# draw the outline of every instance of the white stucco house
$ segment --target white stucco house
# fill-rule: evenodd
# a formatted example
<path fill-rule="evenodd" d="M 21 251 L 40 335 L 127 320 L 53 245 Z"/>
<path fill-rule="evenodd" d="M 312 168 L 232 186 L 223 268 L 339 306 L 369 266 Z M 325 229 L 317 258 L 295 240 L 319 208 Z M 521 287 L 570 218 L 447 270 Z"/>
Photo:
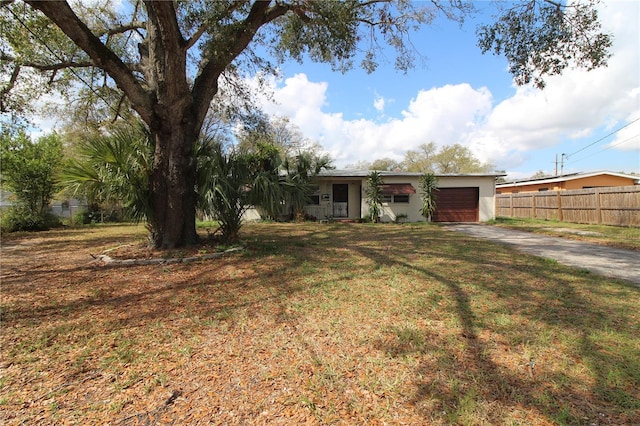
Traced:
<path fill-rule="evenodd" d="M 505 174 L 493 173 L 484 174 L 450 174 L 435 175 L 438 179 L 437 208 L 432 220 L 436 222 L 484 222 L 495 218 L 495 192 L 496 178 Z M 367 198 L 365 192 L 369 171 L 359 170 L 326 170 L 317 177 L 318 191 L 312 196 L 313 203 L 305 208 L 308 215 L 320 220 L 330 219 L 343 220 L 357 220 L 368 216 Z M 380 173 L 384 180 L 382 221 L 395 221 L 400 218 L 407 222 L 426 221 L 420 213 L 422 202 L 419 191 L 419 181 L 422 173 L 381 171 Z"/>

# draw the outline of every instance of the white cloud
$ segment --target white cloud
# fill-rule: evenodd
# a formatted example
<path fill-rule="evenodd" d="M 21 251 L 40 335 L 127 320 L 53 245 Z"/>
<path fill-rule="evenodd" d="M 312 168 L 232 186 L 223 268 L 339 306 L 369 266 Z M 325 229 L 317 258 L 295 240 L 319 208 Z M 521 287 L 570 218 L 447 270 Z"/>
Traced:
<path fill-rule="evenodd" d="M 291 78 L 285 79 L 282 85 L 274 90 L 274 98 L 278 105 L 265 103 L 264 108 L 270 114 L 287 115 L 303 132 L 306 136 L 317 140 L 336 159 L 339 166 L 359 161 L 385 157 L 401 159 L 407 150 L 416 148 L 423 143 L 434 142 L 439 145 L 447 145 L 466 142 L 468 134 L 477 127 L 477 119 L 486 115 L 491 109 L 491 93 L 485 88 L 476 90 L 467 84 L 447 85 L 443 87 L 420 91 L 402 113 L 402 117 L 382 122 L 367 119 L 345 120 L 341 114 L 322 112 L 326 102 L 327 83 L 311 83 L 304 74 L 298 74 Z"/>
<path fill-rule="evenodd" d="M 633 154 L 638 155 L 638 163 L 640 167 L 640 109 L 632 113 L 626 120 L 628 124 L 615 133 L 615 137 L 603 149 L 615 149 L 623 151 L 636 152 Z"/>
<path fill-rule="evenodd" d="M 381 113 L 385 112 L 384 111 L 385 103 L 385 98 L 381 97 L 382 96 L 377 95 L 374 101 L 373 105 L 376 110 Z"/>
<path fill-rule="evenodd" d="M 630 121 L 629 112 L 637 112 L 640 104 L 638 26 L 638 3 L 617 3 L 615 8 L 605 7 L 601 14 L 604 27 L 614 33 L 613 57 L 609 61 L 609 66 L 588 72 L 581 69 L 568 70 L 561 76 L 549 78 L 545 90 L 540 91 L 526 87 L 518 88 L 514 96 L 498 104 L 491 113 L 483 130 L 484 137 L 502 148 L 495 151 L 509 156 L 511 151 L 520 152 L 553 146 L 563 138 L 587 137 L 606 122 L 611 127 Z M 628 145 L 617 145 L 614 149 L 622 149 Z"/>
<path fill-rule="evenodd" d="M 565 140 L 589 137 L 604 125 L 617 127 L 632 120 L 637 114 L 640 105 L 638 29 L 638 4 L 629 2 L 605 6 L 601 14 L 604 27 L 615 34 L 612 58 L 608 67 L 588 72 L 581 69 L 567 70 L 563 75 L 547 79 L 547 88 L 542 91 L 528 87 L 517 88 L 512 96 L 495 104 L 488 88 L 474 88 L 464 83 L 433 88 L 419 91 L 402 112 L 400 117 L 379 121 L 371 119 L 345 120 L 341 114 L 325 112 L 328 84 L 309 81 L 306 75 L 300 74 L 285 80 L 275 90 L 275 97 L 281 105 L 270 112 L 290 116 L 308 137 L 315 138 L 336 158 L 338 166 L 359 161 L 387 157 L 401 159 L 406 151 L 432 141 L 439 145 L 459 143 L 469 147 L 480 160 L 492 162 L 501 168 L 511 168 L 526 162 L 529 151 L 552 147 Z M 639 134 L 636 126 L 620 133 L 610 145 L 612 149 L 636 149 L 633 140 L 622 143 L 623 139 Z M 384 109 L 385 99 L 377 94 L 373 105 L 380 113 Z"/>

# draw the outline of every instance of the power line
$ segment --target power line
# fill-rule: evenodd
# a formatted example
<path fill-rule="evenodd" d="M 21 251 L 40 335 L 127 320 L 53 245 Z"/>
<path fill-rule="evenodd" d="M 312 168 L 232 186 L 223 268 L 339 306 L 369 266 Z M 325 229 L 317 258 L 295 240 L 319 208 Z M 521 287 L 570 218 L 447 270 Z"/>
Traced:
<path fill-rule="evenodd" d="M 109 101 L 102 96 L 92 85 L 85 81 L 83 77 L 79 75 L 73 67 L 69 67 L 69 71 L 95 95 L 103 101 L 116 115 L 116 117 L 120 115 L 119 110 L 111 105 Z M 62 58 L 56 54 L 53 49 L 49 47 L 49 45 L 24 23 L 16 13 L 10 8 L 8 8 L 9 11 L 18 22 L 38 41 L 52 54 L 55 59 L 61 62 L 65 62 Z"/>
<path fill-rule="evenodd" d="M 616 146 L 620 145 L 640 136 L 640 133 L 621 141 L 615 144 L 610 145 L 594 153 L 587 155 L 576 160 L 572 160 L 573 163 L 578 162 L 591 157 L 600 153 L 601 152 L 611 149 Z"/>
<path fill-rule="evenodd" d="M 619 128 L 603 137 L 576 151 L 570 154 L 564 155 L 567 159 L 572 156 L 579 152 L 580 152 L 596 144 L 625 128 L 638 121 L 640 121 L 640 118 L 638 118 L 634 120 Z"/>

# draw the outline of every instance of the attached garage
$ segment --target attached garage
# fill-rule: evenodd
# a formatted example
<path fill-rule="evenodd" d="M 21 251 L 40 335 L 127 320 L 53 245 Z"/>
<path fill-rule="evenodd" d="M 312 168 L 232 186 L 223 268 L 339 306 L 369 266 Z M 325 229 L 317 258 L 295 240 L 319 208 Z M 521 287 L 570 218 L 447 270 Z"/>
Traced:
<path fill-rule="evenodd" d="M 440 188 L 437 193 L 436 210 L 433 216 L 433 222 L 479 222 L 479 187 L 458 187 L 456 188 Z"/>

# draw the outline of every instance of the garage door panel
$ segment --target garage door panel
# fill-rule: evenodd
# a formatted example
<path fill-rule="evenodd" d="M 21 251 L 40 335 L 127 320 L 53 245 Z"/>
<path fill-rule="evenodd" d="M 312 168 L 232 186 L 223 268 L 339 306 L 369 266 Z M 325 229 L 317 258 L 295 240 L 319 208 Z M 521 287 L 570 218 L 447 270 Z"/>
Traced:
<path fill-rule="evenodd" d="M 462 188 L 440 188 L 437 194 L 436 210 L 433 216 L 433 222 L 478 222 L 479 214 L 479 187 L 464 187 Z"/>

